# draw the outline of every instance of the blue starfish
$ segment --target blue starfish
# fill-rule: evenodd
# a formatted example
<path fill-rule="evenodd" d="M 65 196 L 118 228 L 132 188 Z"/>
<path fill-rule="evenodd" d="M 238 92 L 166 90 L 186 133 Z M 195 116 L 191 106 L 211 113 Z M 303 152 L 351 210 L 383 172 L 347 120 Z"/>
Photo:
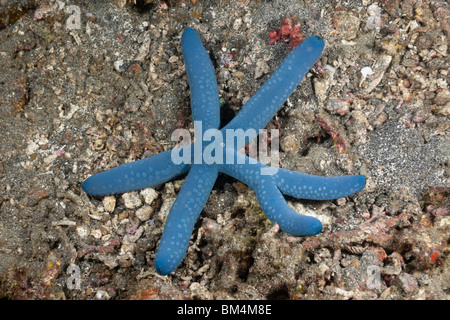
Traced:
<path fill-rule="evenodd" d="M 155 268 L 159 274 L 165 275 L 173 271 L 184 258 L 195 223 L 209 196 L 219 172 L 224 173 L 244 182 L 254 190 L 261 207 L 270 220 L 279 224 L 282 230 L 294 235 L 305 236 L 314 235 L 322 231 L 322 223 L 316 218 L 299 214 L 288 205 L 282 194 L 298 198 L 322 200 L 328 200 L 348 196 L 365 188 L 365 177 L 358 175 L 334 177 L 322 177 L 305 174 L 279 168 L 274 175 L 261 173 L 272 168 L 237 151 L 247 143 L 245 139 L 238 139 L 231 144 L 227 140 L 212 152 L 202 145 L 201 138 L 192 144 L 166 151 L 136 162 L 128 163 L 90 177 L 82 183 L 83 190 L 90 195 L 99 196 L 121 193 L 146 188 L 164 183 L 182 174 L 188 173 L 168 216 L 155 260 Z M 182 35 L 182 47 L 191 93 L 191 103 L 195 136 L 209 132 L 211 137 L 226 136 L 231 131 L 241 129 L 245 132 L 250 129 L 257 130 L 264 128 L 301 81 L 320 56 L 325 42 L 319 37 L 313 36 L 306 39 L 290 53 L 264 85 L 253 95 L 231 122 L 219 131 L 220 118 L 218 88 L 212 64 L 199 36 L 193 29 L 187 28 Z M 173 160 L 174 152 L 192 159 L 190 163 L 178 163 Z M 202 157 L 197 156 L 199 150 Z"/>

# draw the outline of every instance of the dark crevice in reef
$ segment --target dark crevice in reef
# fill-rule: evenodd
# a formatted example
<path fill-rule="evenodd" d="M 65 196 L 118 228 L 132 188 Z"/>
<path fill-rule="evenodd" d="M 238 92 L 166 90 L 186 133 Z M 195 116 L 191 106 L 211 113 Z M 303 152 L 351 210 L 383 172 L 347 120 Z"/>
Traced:
<path fill-rule="evenodd" d="M 225 174 L 223 174 L 219 173 L 218 177 L 215 183 L 213 188 L 216 190 L 220 190 L 223 191 L 225 187 L 226 184 L 231 184 L 237 181 L 237 180 Z"/>
<path fill-rule="evenodd" d="M 290 298 L 289 291 L 287 287 L 286 286 L 282 286 L 280 287 L 275 289 L 267 295 L 267 299 L 270 300 L 286 300 Z"/>
<path fill-rule="evenodd" d="M 156 7 L 156 2 L 146 3 L 146 1 L 141 0 L 140 2 L 139 0 L 131 7 L 139 14 L 144 14 L 151 11 Z"/>
<path fill-rule="evenodd" d="M 231 219 L 242 218 L 245 216 L 245 211 L 246 213 L 245 209 L 239 208 L 238 208 L 232 212 L 230 217 Z"/>
<path fill-rule="evenodd" d="M 239 268 L 237 272 L 238 278 L 245 282 L 246 282 L 250 271 L 250 269 L 254 263 L 255 259 L 251 256 L 249 256 L 245 258 L 240 262 Z"/>
<path fill-rule="evenodd" d="M 4 5 L 4 7 L 0 6 L 0 31 L 8 26 L 14 24 L 18 21 L 26 14 L 33 11 L 37 8 L 36 1 L 19 1 L 9 5 Z"/>
<path fill-rule="evenodd" d="M 220 119 L 221 123 L 220 124 L 220 128 L 222 128 L 228 124 L 235 116 L 236 115 L 235 113 L 228 103 L 224 103 L 220 108 Z"/>

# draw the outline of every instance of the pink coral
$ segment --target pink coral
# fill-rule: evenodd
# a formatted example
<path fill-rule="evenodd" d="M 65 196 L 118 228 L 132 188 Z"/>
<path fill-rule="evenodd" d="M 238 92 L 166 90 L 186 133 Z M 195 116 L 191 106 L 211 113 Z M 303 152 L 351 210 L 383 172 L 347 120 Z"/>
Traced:
<path fill-rule="evenodd" d="M 270 38 L 269 44 L 272 45 L 279 40 L 285 41 L 289 41 L 291 49 L 289 50 L 291 51 L 301 43 L 304 37 L 304 35 L 300 32 L 301 24 L 299 23 L 294 24 L 293 18 L 284 18 L 279 29 L 268 33 Z"/>

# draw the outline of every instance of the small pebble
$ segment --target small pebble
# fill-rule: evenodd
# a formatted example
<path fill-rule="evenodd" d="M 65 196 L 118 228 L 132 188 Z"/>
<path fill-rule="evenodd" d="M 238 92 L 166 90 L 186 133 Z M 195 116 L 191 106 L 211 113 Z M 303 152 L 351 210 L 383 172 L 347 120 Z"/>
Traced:
<path fill-rule="evenodd" d="M 408 294 L 413 293 L 418 291 L 418 283 L 416 279 L 411 275 L 407 273 L 402 273 L 396 278 L 396 282 L 399 287 L 404 290 L 405 293 Z"/>
<path fill-rule="evenodd" d="M 114 63 L 114 68 L 117 70 L 115 71 L 122 72 L 126 70 L 125 64 L 126 66 L 126 64 L 124 60 L 119 60 L 115 62 Z"/>
<path fill-rule="evenodd" d="M 122 199 L 124 200 L 125 207 L 129 209 L 134 209 L 140 207 L 142 204 L 142 202 L 137 192 L 127 192 L 129 193 L 125 193 L 122 195 Z"/>
<path fill-rule="evenodd" d="M 345 197 L 343 198 L 338 198 L 336 201 L 338 206 L 342 206 L 346 204 L 346 199 Z"/>
<path fill-rule="evenodd" d="M 100 229 L 96 229 L 96 230 L 91 231 L 91 234 L 94 238 L 99 239 L 102 237 L 102 233 Z"/>
<path fill-rule="evenodd" d="M 149 220 L 153 213 L 153 208 L 149 206 L 145 206 L 141 208 L 139 208 L 136 212 L 136 217 L 142 222 Z"/>
<path fill-rule="evenodd" d="M 107 196 L 103 198 L 103 206 L 106 211 L 111 213 L 112 212 L 114 211 L 116 203 L 116 198 L 113 196 Z"/>
<path fill-rule="evenodd" d="M 195 282 L 192 282 L 189 287 L 191 294 L 191 298 L 193 299 L 210 300 L 214 298 L 214 296 L 209 292 L 207 288 L 199 283 Z"/>
<path fill-rule="evenodd" d="M 121 221 L 127 218 L 128 218 L 128 212 L 126 211 L 124 211 L 120 213 L 118 217 L 118 220 Z"/>
<path fill-rule="evenodd" d="M 157 200 L 158 194 L 154 189 L 150 188 L 146 188 L 140 192 L 141 196 L 144 198 L 144 202 L 148 205 L 151 205 L 156 198 Z"/>
<path fill-rule="evenodd" d="M 84 238 L 88 235 L 89 231 L 88 228 L 83 226 L 80 226 L 76 228 L 77 233 L 79 237 Z"/>
<path fill-rule="evenodd" d="M 109 300 L 110 298 L 109 294 L 104 290 L 98 290 L 95 295 L 96 299 L 101 300 Z"/>
<path fill-rule="evenodd" d="M 374 74 L 374 70 L 373 72 L 372 68 L 368 67 L 363 67 L 361 70 L 361 74 L 365 77 L 369 76 Z"/>
<path fill-rule="evenodd" d="M 295 154 L 298 153 L 300 147 L 300 143 L 298 139 L 295 135 L 296 134 L 291 134 L 287 136 L 286 136 L 281 139 L 280 144 L 281 147 L 284 152 L 290 152 Z"/>

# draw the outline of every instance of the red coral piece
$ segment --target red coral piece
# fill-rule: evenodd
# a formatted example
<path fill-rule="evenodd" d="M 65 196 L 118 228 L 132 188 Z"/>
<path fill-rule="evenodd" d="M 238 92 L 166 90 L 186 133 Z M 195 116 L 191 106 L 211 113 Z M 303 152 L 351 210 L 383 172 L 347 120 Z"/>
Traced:
<path fill-rule="evenodd" d="M 270 36 L 269 45 L 273 45 L 276 41 L 281 40 L 286 42 L 289 41 L 291 49 L 289 50 L 291 51 L 297 46 L 301 43 L 305 36 L 300 32 L 301 27 L 301 23 L 294 24 L 293 18 L 284 18 L 279 29 L 274 31 L 269 32 L 269 38 Z"/>

